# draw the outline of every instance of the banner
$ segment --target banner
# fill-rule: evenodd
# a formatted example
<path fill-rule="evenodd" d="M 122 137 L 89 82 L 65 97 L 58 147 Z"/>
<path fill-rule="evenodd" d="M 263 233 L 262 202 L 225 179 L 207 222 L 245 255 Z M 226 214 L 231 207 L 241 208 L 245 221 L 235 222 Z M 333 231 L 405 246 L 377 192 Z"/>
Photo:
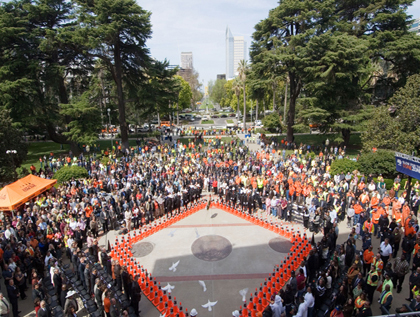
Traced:
<path fill-rule="evenodd" d="M 420 158 L 419 158 L 401 153 L 397 152 L 395 152 L 396 166 L 396 170 L 404 174 L 412 177 L 416 179 L 420 179 Z"/>

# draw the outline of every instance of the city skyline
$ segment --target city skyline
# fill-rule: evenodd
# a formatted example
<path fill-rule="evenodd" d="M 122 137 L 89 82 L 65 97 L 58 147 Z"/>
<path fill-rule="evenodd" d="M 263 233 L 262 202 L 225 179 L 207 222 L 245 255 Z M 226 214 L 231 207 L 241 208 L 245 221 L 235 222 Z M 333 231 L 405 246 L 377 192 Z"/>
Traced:
<path fill-rule="evenodd" d="M 226 73 L 226 26 L 230 27 L 236 36 L 243 36 L 249 47 L 251 42 L 255 24 L 268 17 L 269 10 L 275 8 L 278 4 L 278 0 L 262 0 L 257 2 L 249 0 L 215 0 L 211 2 L 198 2 L 194 0 L 174 0 L 169 2 L 161 0 L 145 0 L 137 2 L 145 9 L 152 12 L 151 18 L 153 35 L 151 39 L 147 41 L 152 57 L 161 60 L 167 59 L 171 65 L 181 65 L 181 52 L 192 52 L 194 56 L 194 68 L 199 74 L 200 83 L 207 85 L 209 80 L 216 80 L 216 75 Z M 420 0 L 416 0 L 408 9 L 408 13 L 415 19 L 420 17 Z M 247 53 L 247 60 L 250 60 Z"/>

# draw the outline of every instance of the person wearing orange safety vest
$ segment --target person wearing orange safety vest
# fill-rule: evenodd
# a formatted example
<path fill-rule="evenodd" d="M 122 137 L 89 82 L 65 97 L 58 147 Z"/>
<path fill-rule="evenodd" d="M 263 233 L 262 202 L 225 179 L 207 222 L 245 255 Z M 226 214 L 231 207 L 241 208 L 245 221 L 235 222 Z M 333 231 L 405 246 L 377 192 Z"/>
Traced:
<path fill-rule="evenodd" d="M 381 276 L 384 265 L 384 263 L 381 257 L 380 253 L 377 253 L 375 258 L 373 260 L 372 264 L 375 268 L 375 271 L 379 274 L 377 275 Z"/>
<path fill-rule="evenodd" d="M 363 293 L 359 295 L 356 299 L 354 303 L 355 304 L 355 308 L 356 310 L 360 310 L 363 306 L 366 301 L 367 301 L 366 296 L 366 295 L 367 294 Z"/>
<path fill-rule="evenodd" d="M 390 285 L 386 285 L 385 288 L 381 294 L 379 300 L 379 302 L 381 306 L 381 311 L 383 307 L 384 308 L 387 310 L 383 312 L 385 312 L 390 310 L 393 298 L 393 297 L 392 293 L 390 289 Z"/>

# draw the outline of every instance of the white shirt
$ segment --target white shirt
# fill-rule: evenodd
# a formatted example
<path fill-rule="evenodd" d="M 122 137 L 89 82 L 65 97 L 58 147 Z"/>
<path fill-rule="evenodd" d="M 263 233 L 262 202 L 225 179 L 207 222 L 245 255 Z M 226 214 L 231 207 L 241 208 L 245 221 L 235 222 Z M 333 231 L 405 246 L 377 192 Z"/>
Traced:
<path fill-rule="evenodd" d="M 306 302 L 304 302 L 300 304 L 298 310 L 297 315 L 296 313 L 295 317 L 307 317 L 308 307 Z"/>
<path fill-rule="evenodd" d="M 304 302 L 307 303 L 307 307 L 310 308 L 314 307 L 315 300 L 313 294 L 307 292 L 304 296 Z"/>
<path fill-rule="evenodd" d="M 392 254 L 392 247 L 388 242 L 388 245 L 385 245 L 385 242 L 382 242 L 380 246 L 381 254 L 383 256 L 388 256 Z"/>

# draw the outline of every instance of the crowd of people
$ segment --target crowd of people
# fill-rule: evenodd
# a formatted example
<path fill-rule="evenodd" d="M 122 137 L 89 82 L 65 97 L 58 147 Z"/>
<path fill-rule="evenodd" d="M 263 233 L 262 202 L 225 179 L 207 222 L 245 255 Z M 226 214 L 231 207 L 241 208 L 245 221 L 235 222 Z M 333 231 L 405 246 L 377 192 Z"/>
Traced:
<path fill-rule="evenodd" d="M 396 178 L 393 188 L 388 191 L 380 175 L 375 183 L 372 176 L 359 175 L 357 172 L 332 176 L 329 172 L 332 161 L 345 156 L 345 148 L 325 147 L 314 149 L 307 145 L 294 146 L 293 154 L 286 155 L 286 147 L 279 142 L 260 140 L 261 151 L 250 151 L 245 141 L 235 138 L 224 142 L 220 137 L 210 141 L 197 140 L 184 144 L 179 141 L 164 144 L 139 142 L 136 146 L 119 153 L 119 148 L 104 151 L 102 156 L 110 156 L 106 162 L 89 149 L 77 157 L 71 153 L 67 157 L 55 158 L 52 152 L 49 158 L 42 158 L 43 168 L 31 171 L 43 177 L 51 177 L 53 170 L 66 165 L 78 165 L 88 170 L 88 179 L 74 179 L 29 201 L 13 214 L 3 214 L 4 233 L 1 240 L 0 259 L 10 305 L 0 305 L 0 314 L 12 310 L 14 317 L 19 317 L 18 298 L 24 299 L 30 286 L 37 313 L 43 316 L 46 304 L 44 296 L 38 289 L 41 278 L 50 278 L 56 290 L 55 294 L 68 316 L 73 316 L 78 307 L 63 275 L 57 267 L 61 261 L 70 261 L 73 269 L 88 292 L 108 317 L 126 314 L 113 303 L 110 289 L 95 277 L 95 268 L 87 264 L 86 257 L 90 254 L 112 277 L 116 290 L 122 290 L 130 300 L 135 313 L 139 314 L 140 289 L 136 278 L 110 259 L 105 250 L 98 246 L 98 235 L 123 225 L 129 232 L 165 215 L 170 216 L 201 197 L 204 191 L 231 205 L 235 205 L 248 213 L 261 212 L 286 220 L 291 220 L 293 209 L 300 211 L 306 228 L 324 234 L 300 269 L 284 290 L 275 296 L 265 312 L 274 316 L 281 314 L 313 317 L 316 311 L 322 309 L 332 294 L 335 314 L 371 316 L 370 306 L 378 286 L 382 285 L 380 305 L 389 310 L 394 289 L 399 292 L 412 259 L 413 273 L 410 277 L 409 299 L 420 300 L 420 263 L 417 216 L 420 186 L 415 185 L 411 194 L 401 189 L 401 179 Z M 345 245 L 337 245 L 338 223 L 346 220 L 353 229 Z M 378 254 L 372 251 L 371 238 L 380 238 L 383 243 Z M 359 238 L 364 242 L 360 250 L 355 247 Z M 412 202 L 409 206 L 405 200 L 407 195 L 412 195 Z M 334 284 L 340 288 L 334 292 Z"/>

